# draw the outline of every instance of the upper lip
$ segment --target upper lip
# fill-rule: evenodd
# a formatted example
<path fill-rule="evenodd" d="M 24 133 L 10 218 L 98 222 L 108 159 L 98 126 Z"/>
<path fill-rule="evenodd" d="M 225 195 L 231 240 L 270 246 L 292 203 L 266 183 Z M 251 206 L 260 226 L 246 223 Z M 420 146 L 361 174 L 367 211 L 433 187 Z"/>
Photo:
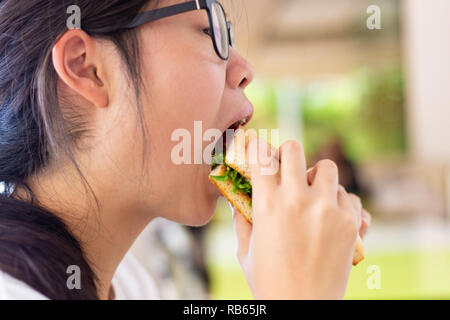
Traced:
<path fill-rule="evenodd" d="M 235 130 L 239 125 L 245 126 L 250 121 L 253 116 L 254 110 L 254 108 L 251 102 L 247 99 L 242 104 L 239 110 L 230 122 L 227 128 L 234 127 L 236 126 Z"/>
<path fill-rule="evenodd" d="M 216 142 L 222 145 L 221 146 L 220 150 L 225 150 L 229 142 L 228 139 L 232 138 L 239 126 L 244 126 L 250 121 L 252 117 L 254 112 L 254 108 L 250 101 L 247 98 L 240 106 L 238 110 L 222 132 L 223 132 L 222 137 Z M 232 131 L 230 137 L 228 130 L 231 129 Z M 217 151 L 214 148 L 213 152 Z"/>

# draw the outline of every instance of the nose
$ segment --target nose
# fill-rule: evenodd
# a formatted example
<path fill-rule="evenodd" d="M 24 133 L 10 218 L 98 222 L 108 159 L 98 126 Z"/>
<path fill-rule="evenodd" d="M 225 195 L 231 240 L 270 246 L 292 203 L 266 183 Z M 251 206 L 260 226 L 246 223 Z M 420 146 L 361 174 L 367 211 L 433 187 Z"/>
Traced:
<path fill-rule="evenodd" d="M 234 48 L 230 47 L 230 54 L 227 69 L 227 81 L 230 87 L 234 89 L 240 88 L 243 90 L 253 81 L 255 73 L 253 67 L 249 64 L 247 60 L 240 55 Z"/>

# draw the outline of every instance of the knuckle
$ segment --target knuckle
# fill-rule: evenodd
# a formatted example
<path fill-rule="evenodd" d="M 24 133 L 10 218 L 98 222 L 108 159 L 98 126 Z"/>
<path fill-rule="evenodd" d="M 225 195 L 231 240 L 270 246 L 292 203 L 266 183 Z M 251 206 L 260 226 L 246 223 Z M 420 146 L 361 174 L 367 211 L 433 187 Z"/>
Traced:
<path fill-rule="evenodd" d="M 362 210 L 362 206 L 361 199 L 357 196 L 353 194 L 349 194 L 351 200 L 355 208 L 360 211 Z"/>
<path fill-rule="evenodd" d="M 267 191 L 263 197 L 259 197 L 258 199 L 260 204 L 266 208 L 271 208 L 277 198 L 278 192 L 274 191 L 271 191 L 269 187 L 267 187 Z"/>
<path fill-rule="evenodd" d="M 317 166 L 321 169 L 323 170 L 336 171 L 337 173 L 338 169 L 338 168 L 335 162 L 329 159 L 323 159 L 319 161 L 318 160 Z"/>
<path fill-rule="evenodd" d="M 286 211 L 289 213 L 295 213 L 300 210 L 299 209 L 302 201 L 302 199 L 299 195 L 295 195 L 288 198 L 285 202 Z"/>
<path fill-rule="evenodd" d="M 369 225 L 371 221 L 371 214 L 364 209 L 362 209 L 363 213 L 363 215 L 365 219 L 368 223 Z"/>
<path fill-rule="evenodd" d="M 319 212 L 322 217 L 327 217 L 331 215 L 336 212 L 336 207 L 331 201 L 327 200 L 322 200 L 319 204 Z"/>
<path fill-rule="evenodd" d="M 356 236 L 358 232 L 358 227 L 356 219 L 350 214 L 342 212 L 341 214 L 342 218 L 342 227 L 345 232 L 346 233 L 352 236 L 356 237 Z"/>
<path fill-rule="evenodd" d="M 294 151 L 303 151 L 303 147 L 302 147 L 301 143 L 295 140 L 288 140 L 282 145 L 281 149 L 284 151 L 288 150 L 287 151 L 289 152 Z"/>
<path fill-rule="evenodd" d="M 304 212 L 308 212 L 307 208 L 311 208 L 312 203 L 311 201 L 311 197 L 308 191 L 303 190 L 295 186 L 291 186 L 288 191 L 284 191 L 280 193 L 280 197 L 282 200 L 283 212 L 290 214 L 300 214 Z"/>
<path fill-rule="evenodd" d="M 343 186 L 339 185 L 338 188 L 338 194 L 342 199 L 346 201 L 348 200 L 352 201 L 351 200 L 348 196 L 349 196 L 347 192 Z"/>
<path fill-rule="evenodd" d="M 360 204 L 361 204 L 361 199 L 359 197 L 352 193 L 349 193 L 349 195 L 354 202 Z"/>
<path fill-rule="evenodd" d="M 272 211 L 274 206 L 276 206 L 272 198 L 268 196 L 263 196 L 265 197 L 253 197 L 252 205 L 253 209 L 257 211 L 259 216 L 263 216 L 266 215 Z"/>

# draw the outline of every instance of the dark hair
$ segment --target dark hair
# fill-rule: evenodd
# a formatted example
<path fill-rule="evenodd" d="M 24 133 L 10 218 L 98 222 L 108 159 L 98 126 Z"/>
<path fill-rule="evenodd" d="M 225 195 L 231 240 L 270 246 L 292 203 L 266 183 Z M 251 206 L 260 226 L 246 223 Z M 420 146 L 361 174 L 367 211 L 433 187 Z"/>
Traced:
<path fill-rule="evenodd" d="M 67 7 L 77 5 L 81 10 L 81 29 L 93 37 L 109 40 L 116 45 L 126 67 L 126 73 L 133 84 L 138 105 L 137 111 L 141 122 L 144 150 L 146 133 L 139 96 L 142 83 L 140 75 L 139 45 L 136 30 L 125 30 L 120 27 L 129 23 L 149 0 L 1 0 L 0 5 L 0 181 L 22 187 L 28 191 L 31 201 L 0 195 L 0 269 L 12 276 L 24 282 L 50 299 L 97 299 L 96 277 L 83 251 L 82 244 L 73 236 L 64 222 L 53 213 L 42 207 L 36 202 L 32 191 L 26 184 L 25 179 L 51 163 L 55 163 L 63 155 L 70 159 L 85 184 L 92 191 L 73 157 L 76 142 L 89 131 L 86 121 L 73 107 L 69 112 L 63 112 L 61 105 L 62 98 L 57 95 L 58 77 L 52 63 L 52 49 L 58 39 L 67 29 L 66 22 L 68 18 Z M 81 272 L 81 290 L 68 290 L 66 283 L 69 276 L 66 272 L 69 265 L 77 265 Z"/>

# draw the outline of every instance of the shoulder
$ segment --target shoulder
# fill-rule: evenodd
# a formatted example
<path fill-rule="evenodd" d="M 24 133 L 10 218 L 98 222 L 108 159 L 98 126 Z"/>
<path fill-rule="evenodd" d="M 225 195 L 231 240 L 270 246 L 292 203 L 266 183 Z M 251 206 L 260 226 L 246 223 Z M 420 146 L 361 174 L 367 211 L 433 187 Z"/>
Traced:
<path fill-rule="evenodd" d="M 141 265 L 131 252 L 128 252 L 120 263 L 112 280 L 116 300 L 137 300 L 139 299 L 146 300 L 161 299 L 155 283 L 149 272 Z"/>
<path fill-rule="evenodd" d="M 48 298 L 43 295 L 29 286 L 25 283 L 19 280 L 0 270 L 0 300 L 48 300 Z"/>

